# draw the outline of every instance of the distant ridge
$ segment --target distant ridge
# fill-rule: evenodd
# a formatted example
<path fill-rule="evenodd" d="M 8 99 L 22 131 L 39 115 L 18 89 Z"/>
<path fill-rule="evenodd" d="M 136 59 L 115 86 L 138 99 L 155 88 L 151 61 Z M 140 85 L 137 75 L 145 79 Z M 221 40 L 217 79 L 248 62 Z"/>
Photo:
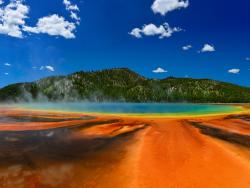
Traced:
<path fill-rule="evenodd" d="M 165 79 L 148 79 L 126 68 L 118 68 L 92 72 L 78 72 L 65 76 L 57 76 L 49 77 L 30 83 L 19 83 L 10 85 L 0 89 L 0 102 L 41 102 L 45 101 L 58 102 L 86 101 L 97 102 L 182 102 L 205 103 L 250 103 L 250 88 L 240 86 L 228 83 L 205 79 L 179 78 L 170 77 Z"/>

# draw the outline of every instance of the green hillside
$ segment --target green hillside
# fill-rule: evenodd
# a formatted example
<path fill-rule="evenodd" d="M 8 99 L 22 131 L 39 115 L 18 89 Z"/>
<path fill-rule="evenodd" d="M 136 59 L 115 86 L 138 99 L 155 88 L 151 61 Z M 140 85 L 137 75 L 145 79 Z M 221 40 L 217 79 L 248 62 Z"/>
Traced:
<path fill-rule="evenodd" d="M 128 69 L 112 69 L 93 72 L 77 72 L 68 76 L 50 77 L 39 80 L 35 82 L 14 84 L 0 89 L 0 102 L 24 102 L 47 101 L 80 101 L 109 102 L 113 101 L 118 102 L 184 102 L 207 103 L 245 103 L 250 102 L 250 88 L 240 86 L 227 83 L 204 79 L 178 78 L 174 78 L 172 77 L 160 80 L 154 79 L 148 79 Z"/>

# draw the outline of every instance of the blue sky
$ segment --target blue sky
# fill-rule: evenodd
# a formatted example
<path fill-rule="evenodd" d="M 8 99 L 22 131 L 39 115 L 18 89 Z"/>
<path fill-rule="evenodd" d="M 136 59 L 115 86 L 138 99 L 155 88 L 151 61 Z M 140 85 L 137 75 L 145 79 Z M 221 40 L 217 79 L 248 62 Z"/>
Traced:
<path fill-rule="evenodd" d="M 182 77 L 206 78 L 230 82 L 250 87 L 250 23 L 249 0 L 232 1 L 220 0 L 188 0 L 94 0 L 45 0 L 41 1 L 33 0 L 12 0 L 0 0 L 0 87 L 13 83 L 31 81 L 53 75 L 63 75 L 82 70 L 86 71 L 120 67 L 127 67 L 147 77 L 154 78 L 164 78 L 169 76 Z"/>

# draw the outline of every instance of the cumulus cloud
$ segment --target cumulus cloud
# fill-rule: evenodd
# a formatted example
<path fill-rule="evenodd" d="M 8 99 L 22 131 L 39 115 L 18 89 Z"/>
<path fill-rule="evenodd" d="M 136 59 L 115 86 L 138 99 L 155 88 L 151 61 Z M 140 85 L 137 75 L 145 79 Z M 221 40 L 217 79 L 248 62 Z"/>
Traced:
<path fill-rule="evenodd" d="M 183 46 L 182 48 L 185 52 L 186 51 L 192 48 L 192 45 L 185 45 L 187 46 Z"/>
<path fill-rule="evenodd" d="M 41 65 L 40 70 L 46 70 L 52 72 L 56 71 L 55 70 L 54 67 L 53 67 L 49 65 L 45 65 L 47 66 L 42 66 Z"/>
<path fill-rule="evenodd" d="M 138 28 L 134 28 L 129 34 L 137 38 L 141 38 L 142 37 L 141 32 L 142 32 L 141 29 Z"/>
<path fill-rule="evenodd" d="M 74 33 L 76 29 L 76 25 L 79 24 L 80 18 L 76 12 L 80 10 L 77 5 L 72 4 L 69 0 L 63 0 L 63 4 L 65 5 L 67 11 L 69 11 L 71 17 L 74 21 L 71 22 L 66 20 L 65 18 L 56 14 L 51 15 L 39 18 L 37 24 L 33 27 L 25 24 L 25 20 L 29 18 L 28 16 L 30 8 L 24 4 L 24 0 L 11 0 L 7 5 L 3 6 L 1 5 L 4 3 L 3 0 L 0 0 L 0 34 L 3 34 L 18 38 L 24 38 L 24 32 L 33 33 L 37 34 L 42 33 L 47 34 L 53 36 L 61 36 L 67 39 L 76 38 Z"/>
<path fill-rule="evenodd" d="M 165 23 L 159 26 L 157 26 L 151 23 L 152 24 L 144 25 L 141 29 L 139 28 L 134 28 L 129 34 L 137 38 L 142 38 L 143 34 L 145 36 L 159 36 L 159 38 L 168 38 L 172 36 L 173 34 L 173 33 L 181 31 L 181 29 L 176 27 L 172 28 L 170 27 L 168 23 Z"/>
<path fill-rule="evenodd" d="M 35 27 L 25 26 L 24 25 L 23 30 L 27 32 L 39 34 L 40 33 L 47 34 L 53 36 L 61 36 L 67 39 L 74 38 L 75 38 L 74 31 L 76 28 L 75 24 L 67 21 L 63 18 L 65 17 L 61 17 L 55 14 L 49 16 L 40 18 L 37 23 Z"/>
<path fill-rule="evenodd" d="M 235 74 L 236 74 L 240 73 L 240 69 L 233 68 L 233 69 L 228 70 L 228 73 Z"/>
<path fill-rule="evenodd" d="M 155 73 L 167 73 L 168 71 L 160 67 L 157 68 L 151 72 Z"/>
<path fill-rule="evenodd" d="M 29 7 L 25 5 L 24 5 L 22 0 L 14 0 L 9 3 L 9 4 L 2 8 L 1 6 L 0 11 L 0 34 L 5 34 L 10 36 L 19 38 L 23 38 L 22 29 L 22 28 L 25 24 L 25 19 L 29 17 L 27 15 L 29 12 Z M 2 0 L 0 4 L 4 3 L 3 2 Z"/>
<path fill-rule="evenodd" d="M 214 52 L 215 51 L 215 47 L 212 45 L 208 44 L 204 44 L 203 49 L 202 47 L 201 52 Z"/>
<path fill-rule="evenodd" d="M 79 12 L 79 7 L 75 4 L 71 4 L 73 3 L 69 0 L 63 0 L 63 4 L 65 5 L 66 9 L 70 14 L 70 17 L 75 20 L 76 20 L 79 25 L 80 18 L 77 14 L 78 10 Z"/>
<path fill-rule="evenodd" d="M 11 64 L 7 63 L 3 64 L 6 66 L 11 66 Z"/>
<path fill-rule="evenodd" d="M 188 0 L 184 1 L 186 0 L 155 0 L 152 6 L 151 7 L 154 13 L 160 13 L 162 15 L 166 15 L 167 13 L 177 9 L 186 8 L 189 6 L 189 2 Z"/>

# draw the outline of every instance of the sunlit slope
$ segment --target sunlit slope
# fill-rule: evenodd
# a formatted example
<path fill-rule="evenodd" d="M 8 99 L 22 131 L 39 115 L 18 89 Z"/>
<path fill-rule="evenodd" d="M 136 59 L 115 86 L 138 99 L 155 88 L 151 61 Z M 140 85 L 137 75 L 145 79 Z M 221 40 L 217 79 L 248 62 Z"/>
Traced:
<path fill-rule="evenodd" d="M 100 102 L 98 101 L 135 102 L 195 102 L 206 103 L 210 102 L 233 103 L 245 103 L 250 102 L 250 88 L 242 87 L 237 85 L 205 79 L 177 78 L 170 77 L 162 80 L 152 79 L 148 79 L 128 69 L 111 69 L 94 72 L 79 72 L 66 76 L 60 76 L 50 77 L 30 83 L 19 83 L 5 87 L 0 90 L 0 101 L 4 102 L 9 101 L 19 102 L 28 101 L 73 101 L 82 100 Z"/>

